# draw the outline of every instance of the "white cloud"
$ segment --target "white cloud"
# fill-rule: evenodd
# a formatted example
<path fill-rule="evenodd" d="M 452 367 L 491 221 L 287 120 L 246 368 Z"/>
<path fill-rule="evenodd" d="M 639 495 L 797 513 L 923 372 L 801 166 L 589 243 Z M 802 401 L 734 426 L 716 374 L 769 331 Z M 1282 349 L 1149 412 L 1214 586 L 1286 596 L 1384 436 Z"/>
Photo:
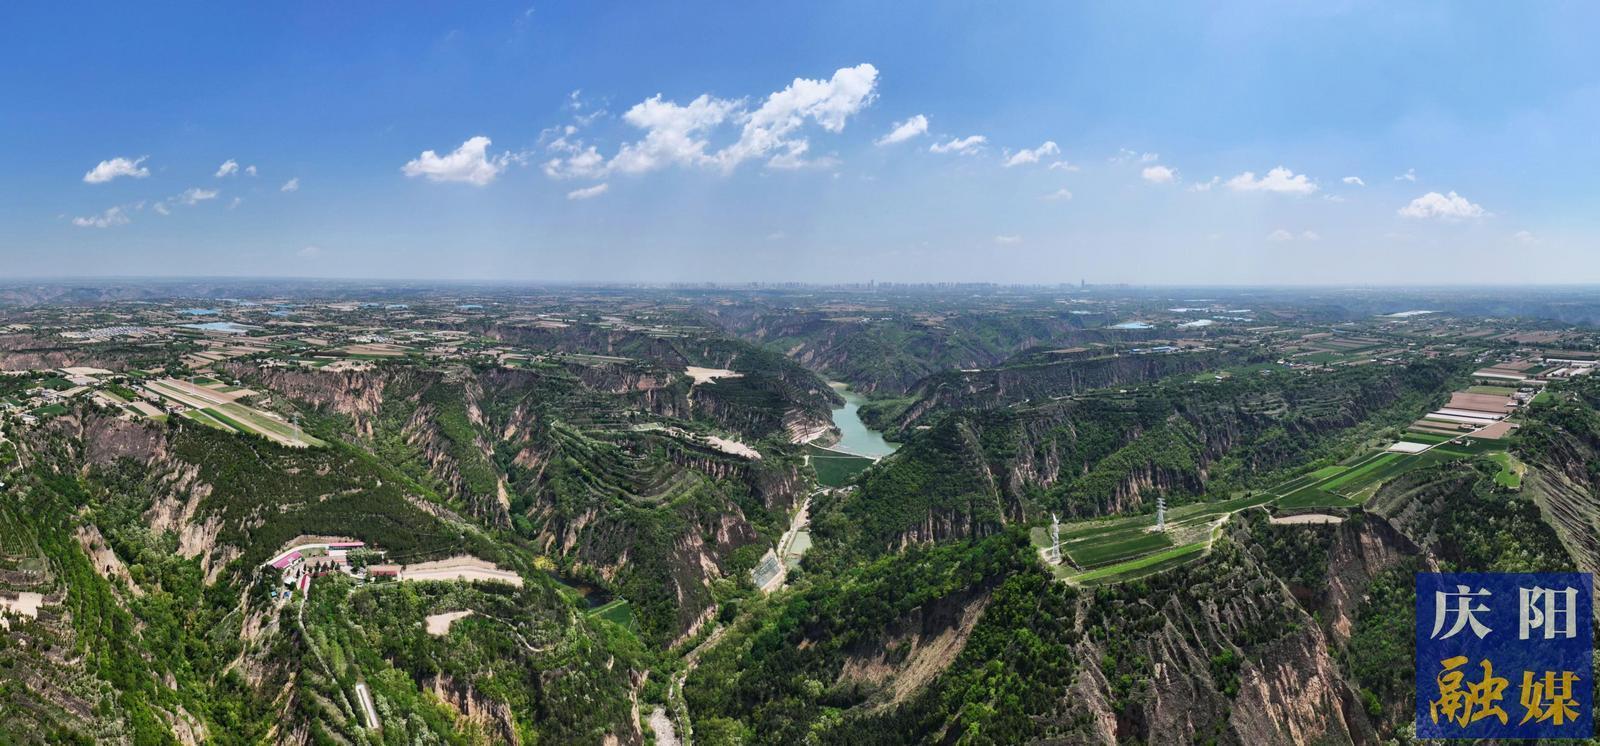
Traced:
<path fill-rule="evenodd" d="M 170 215 L 174 207 L 181 206 L 195 206 L 201 202 L 216 199 L 221 193 L 217 190 L 192 187 L 177 195 L 154 202 L 151 206 L 156 213 L 165 216 Z M 236 207 L 242 201 L 236 197 L 229 209 Z"/>
<path fill-rule="evenodd" d="M 1278 229 L 1267 235 L 1267 240 L 1278 242 L 1290 241 L 1294 240 L 1294 234 L 1284 229 Z"/>
<path fill-rule="evenodd" d="M 1397 212 L 1402 217 L 1421 219 L 1434 218 L 1450 221 L 1483 217 L 1488 214 L 1482 207 L 1451 191 L 1447 195 L 1436 192 L 1430 192 L 1415 199 Z"/>
<path fill-rule="evenodd" d="M 1362 186 L 1362 187 L 1366 186 L 1365 182 L 1358 176 L 1347 176 L 1342 178 L 1342 183 L 1349 185 Z"/>
<path fill-rule="evenodd" d="M 122 206 L 114 206 L 97 215 L 85 217 L 72 217 L 72 224 L 79 227 L 106 228 L 124 225 L 131 221 Z"/>
<path fill-rule="evenodd" d="M 602 183 L 597 185 L 585 188 L 576 189 L 567 193 L 567 199 L 572 200 L 584 200 L 594 198 L 602 195 L 608 191 L 608 183 Z"/>
<path fill-rule="evenodd" d="M 736 101 L 719 99 L 703 94 L 686 105 L 664 100 L 658 94 L 628 109 L 623 116 L 624 121 L 646 132 L 644 139 L 624 145 L 606 167 L 624 173 L 643 173 L 670 165 L 707 166 L 714 164 L 717 160 L 707 152 L 710 143 L 704 135 L 728 119 L 740 104 Z M 591 169 L 589 175 L 599 175 L 600 171 Z"/>
<path fill-rule="evenodd" d="M 896 123 L 892 130 L 877 140 L 876 145 L 883 146 L 900 143 L 926 133 L 928 129 L 928 121 L 925 115 L 917 114 L 902 122 Z"/>
<path fill-rule="evenodd" d="M 1310 230 L 1302 231 L 1301 239 L 1309 241 L 1315 241 L 1320 240 L 1321 236 L 1317 233 Z"/>
<path fill-rule="evenodd" d="M 1035 149 L 1023 149 L 1009 155 L 1004 164 L 1006 168 L 1039 162 L 1043 157 L 1058 155 L 1061 151 L 1054 141 L 1046 141 Z"/>
<path fill-rule="evenodd" d="M 930 146 L 929 151 L 938 154 L 953 153 L 961 155 L 968 155 L 978 152 L 987 142 L 987 138 L 982 135 L 974 135 L 963 138 L 953 138 L 943 143 L 936 143 Z"/>
<path fill-rule="evenodd" d="M 308 245 L 296 252 L 298 256 L 309 258 L 320 256 L 323 250 L 318 246 L 314 245 Z"/>
<path fill-rule="evenodd" d="M 1231 189 L 1237 191 L 1260 191 L 1295 194 L 1307 194 L 1317 191 L 1318 186 L 1303 174 L 1295 174 L 1287 167 L 1279 166 L 1270 170 L 1265 176 L 1258 179 L 1254 172 L 1246 171 L 1227 181 L 1226 185 Z"/>
<path fill-rule="evenodd" d="M 1533 244 L 1538 242 L 1537 237 L 1529 231 L 1525 230 L 1517 231 L 1512 237 L 1521 244 Z"/>
<path fill-rule="evenodd" d="M 1213 176 L 1209 181 L 1192 184 L 1189 188 L 1190 191 L 1197 192 L 1208 192 L 1221 183 L 1221 177 Z"/>
<path fill-rule="evenodd" d="M 843 130 L 848 118 L 867 106 L 876 98 L 877 69 L 868 62 L 851 67 L 838 69 L 828 81 L 797 78 L 783 90 L 770 94 L 765 102 L 745 120 L 739 140 L 718 153 L 716 158 L 725 170 L 730 170 L 747 159 L 764 157 L 773 152 L 779 153 L 772 164 L 787 167 L 801 165 L 799 158 L 810 147 L 807 139 L 793 136 L 809 119 L 829 132 L 837 133 Z"/>
<path fill-rule="evenodd" d="M 1002 245 L 1013 245 L 1023 243 L 1023 238 L 1019 235 L 1006 234 L 996 235 L 993 239 L 994 243 Z"/>
<path fill-rule="evenodd" d="M 142 156 L 136 159 L 120 157 L 102 161 L 83 176 L 83 182 L 95 184 L 108 182 L 116 178 L 125 176 L 135 178 L 144 178 L 149 176 L 149 169 L 140 165 L 148 157 Z"/>
<path fill-rule="evenodd" d="M 1117 154 L 1107 159 L 1113 163 L 1126 163 L 1130 162 L 1147 163 L 1153 163 L 1159 160 L 1159 154 L 1152 152 L 1139 152 L 1125 148 L 1121 148 Z"/>
<path fill-rule="evenodd" d="M 215 174 L 215 178 L 222 178 L 237 173 L 239 169 L 239 165 L 234 159 L 228 159 L 220 165 Z"/>
<path fill-rule="evenodd" d="M 1078 172 L 1081 168 L 1077 165 L 1064 160 L 1053 162 L 1049 167 L 1050 170 L 1062 170 L 1072 172 Z"/>
<path fill-rule="evenodd" d="M 280 187 L 280 192 L 297 192 L 300 186 L 298 177 L 292 177 Z"/>
<path fill-rule="evenodd" d="M 563 178 L 596 177 L 604 174 L 606 167 L 605 159 L 593 145 L 582 149 L 575 146 L 572 154 L 564 158 L 559 157 L 546 162 L 544 166 L 545 173 L 552 178 Z M 563 138 L 556 142 L 565 144 Z"/>
<path fill-rule="evenodd" d="M 1395 177 L 1394 181 L 1402 181 L 1415 182 L 1417 179 L 1414 168 L 1408 168 L 1406 173 Z"/>
<path fill-rule="evenodd" d="M 487 154 L 487 149 L 491 142 L 490 138 L 481 135 L 469 138 L 456 150 L 442 157 L 432 150 L 423 151 L 418 158 L 408 162 L 401 169 L 409 177 L 422 176 L 434 182 L 463 182 L 481 186 L 491 183 L 507 166 L 514 158 L 508 153 L 492 157 Z"/>
<path fill-rule="evenodd" d="M 849 118 L 875 100 L 878 70 L 865 63 L 836 70 L 829 80 L 796 78 L 788 87 L 768 95 L 756 110 L 747 109 L 747 99 L 722 99 L 704 93 L 684 105 L 664 99 L 660 93 L 632 106 L 622 117 L 625 122 L 645 132 L 641 139 L 623 144 L 608 161 L 595 146 L 571 139 L 578 132 L 576 125 L 563 128 L 560 136 L 546 145 L 548 149 L 561 155 L 544 163 L 544 173 L 555 178 L 597 178 L 610 173 L 643 173 L 671 166 L 716 167 L 728 172 L 749 160 L 766 158 L 769 168 L 792 168 L 833 165 L 832 158 L 806 159 L 811 144 L 800 132 L 810 122 L 834 134 L 843 130 Z M 740 125 L 739 139 L 719 150 L 713 150 L 709 137 L 719 128 L 732 124 Z"/>
<path fill-rule="evenodd" d="M 253 177 L 257 175 L 258 171 L 256 165 L 250 165 L 246 166 L 244 170 L 246 174 Z"/>
<path fill-rule="evenodd" d="M 195 187 L 191 187 L 174 199 L 189 207 L 198 204 L 199 202 L 213 199 L 217 197 L 219 193 L 217 190 L 211 190 Z"/>
<path fill-rule="evenodd" d="M 1044 199 L 1055 201 L 1067 201 L 1073 199 L 1073 194 L 1065 188 L 1061 188 L 1044 196 Z"/>
<path fill-rule="evenodd" d="M 1154 183 L 1170 183 L 1174 181 L 1177 175 L 1176 171 L 1163 165 L 1155 165 L 1144 168 L 1141 172 L 1141 177 L 1145 180 Z"/>
<path fill-rule="evenodd" d="M 242 204 L 243 201 L 242 197 L 235 196 L 231 201 L 228 207 L 229 211 L 235 209 Z"/>

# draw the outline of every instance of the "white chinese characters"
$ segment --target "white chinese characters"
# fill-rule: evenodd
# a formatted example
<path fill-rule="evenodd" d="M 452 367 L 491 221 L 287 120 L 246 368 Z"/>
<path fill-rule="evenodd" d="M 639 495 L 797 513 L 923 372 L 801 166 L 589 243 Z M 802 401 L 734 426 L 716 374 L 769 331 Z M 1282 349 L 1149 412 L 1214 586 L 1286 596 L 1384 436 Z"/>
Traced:
<path fill-rule="evenodd" d="M 1543 639 L 1574 638 L 1577 634 L 1575 614 L 1578 603 L 1578 589 L 1569 587 L 1559 590 L 1536 587 L 1519 589 L 1519 639 L 1524 640 L 1530 639 L 1530 633 L 1537 630 L 1542 631 Z"/>

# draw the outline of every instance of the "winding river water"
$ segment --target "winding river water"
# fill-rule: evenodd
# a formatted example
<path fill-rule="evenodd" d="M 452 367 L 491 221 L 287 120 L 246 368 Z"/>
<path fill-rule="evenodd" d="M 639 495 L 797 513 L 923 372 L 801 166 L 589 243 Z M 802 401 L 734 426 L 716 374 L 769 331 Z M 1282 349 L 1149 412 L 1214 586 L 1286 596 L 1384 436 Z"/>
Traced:
<path fill-rule="evenodd" d="M 841 440 L 829 448 L 836 451 L 877 459 L 892 453 L 898 448 L 898 444 L 887 442 L 880 432 L 870 429 L 859 417 L 858 410 L 865 401 L 864 397 L 848 389 L 844 383 L 830 382 L 831 386 L 845 399 L 844 405 L 832 411 L 832 421 L 841 433 Z"/>

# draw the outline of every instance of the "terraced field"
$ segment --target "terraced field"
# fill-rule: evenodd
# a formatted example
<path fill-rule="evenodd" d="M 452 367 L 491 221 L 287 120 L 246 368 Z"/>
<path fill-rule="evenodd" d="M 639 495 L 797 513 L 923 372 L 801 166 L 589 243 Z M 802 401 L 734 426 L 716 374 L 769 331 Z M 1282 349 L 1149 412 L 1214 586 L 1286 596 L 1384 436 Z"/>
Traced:
<path fill-rule="evenodd" d="M 1061 547 L 1065 562 L 1051 568 L 1057 577 L 1076 583 L 1092 584 L 1125 581 L 1152 574 L 1201 556 L 1210 546 L 1222 523 L 1235 512 L 1253 507 L 1270 505 L 1287 510 L 1360 508 L 1384 484 L 1410 470 L 1485 454 L 1502 467 L 1496 481 L 1514 489 L 1520 482 L 1522 465 L 1506 452 L 1502 441 L 1472 439 L 1440 446 L 1448 439 L 1440 438 L 1429 450 L 1414 454 L 1378 451 L 1348 462 L 1323 467 L 1283 482 L 1266 491 L 1241 494 L 1227 501 L 1182 506 L 1168 511 L 1166 532 L 1156 532 L 1154 515 L 1111 518 L 1062 525 Z M 1047 527 L 1034 527 L 1030 536 L 1043 557 L 1050 545 Z M 1430 442 L 1407 433 L 1407 440 Z"/>

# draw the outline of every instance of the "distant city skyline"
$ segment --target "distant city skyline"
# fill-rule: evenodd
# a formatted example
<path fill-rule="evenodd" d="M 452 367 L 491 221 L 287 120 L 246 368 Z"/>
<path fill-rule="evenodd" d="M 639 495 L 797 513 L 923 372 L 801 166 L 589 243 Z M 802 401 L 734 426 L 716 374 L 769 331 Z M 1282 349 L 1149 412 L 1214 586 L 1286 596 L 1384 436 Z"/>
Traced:
<path fill-rule="evenodd" d="M 1335 3 L 1331 4 L 863 4 L 628 6 L 526 3 L 337 5 L 293 2 L 267 6 L 98 4 L 11 7 L 0 62 L 15 73 L 0 81 L 8 105 L 0 123 L 0 280 L 58 277 L 299 277 L 527 282 L 992 282 L 1004 284 L 1325 285 L 1579 284 L 1600 282 L 1600 187 L 1591 174 L 1600 163 L 1600 52 L 1590 40 L 1600 6 Z"/>

